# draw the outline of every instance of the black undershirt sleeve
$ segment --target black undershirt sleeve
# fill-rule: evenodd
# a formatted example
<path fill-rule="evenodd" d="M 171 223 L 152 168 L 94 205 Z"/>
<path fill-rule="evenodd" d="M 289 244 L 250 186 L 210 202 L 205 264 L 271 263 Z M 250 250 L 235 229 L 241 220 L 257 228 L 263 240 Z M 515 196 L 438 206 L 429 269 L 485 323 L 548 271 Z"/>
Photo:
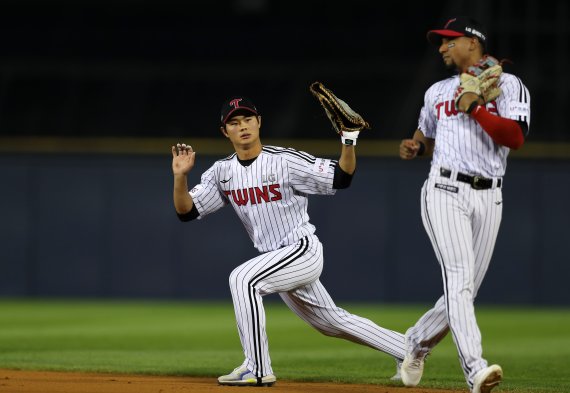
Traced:
<path fill-rule="evenodd" d="M 520 121 L 516 121 L 520 126 L 523 133 L 523 138 L 524 136 L 525 140 L 528 135 L 528 126 L 526 122 Z"/>
<path fill-rule="evenodd" d="M 177 215 L 180 220 L 181 221 L 185 222 L 190 221 L 196 219 L 199 215 L 199 213 L 197 209 L 195 204 L 194 203 L 192 208 L 189 212 L 182 214 L 177 213 Z"/>
<path fill-rule="evenodd" d="M 354 173 L 352 175 L 347 173 L 343 171 L 339 164 L 337 163 L 334 174 L 333 184 L 333 188 L 336 189 L 342 189 L 347 188 L 350 186 Z"/>

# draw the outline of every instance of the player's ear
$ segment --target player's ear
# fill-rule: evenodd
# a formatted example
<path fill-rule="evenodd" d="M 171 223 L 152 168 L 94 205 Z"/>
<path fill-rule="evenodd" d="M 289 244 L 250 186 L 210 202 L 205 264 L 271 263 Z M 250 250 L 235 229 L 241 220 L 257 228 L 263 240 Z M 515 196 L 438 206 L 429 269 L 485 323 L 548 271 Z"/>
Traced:
<path fill-rule="evenodd" d="M 223 135 L 227 138 L 229 138 L 229 136 L 225 128 L 225 125 L 224 125 L 220 127 L 220 130 Z"/>
<path fill-rule="evenodd" d="M 483 51 L 482 45 L 481 44 L 479 40 L 475 37 L 470 37 L 471 42 L 470 43 L 470 49 L 473 50 L 479 50 Z"/>
<path fill-rule="evenodd" d="M 261 127 L 261 116 L 257 116 L 257 120 L 258 120 L 259 127 Z"/>

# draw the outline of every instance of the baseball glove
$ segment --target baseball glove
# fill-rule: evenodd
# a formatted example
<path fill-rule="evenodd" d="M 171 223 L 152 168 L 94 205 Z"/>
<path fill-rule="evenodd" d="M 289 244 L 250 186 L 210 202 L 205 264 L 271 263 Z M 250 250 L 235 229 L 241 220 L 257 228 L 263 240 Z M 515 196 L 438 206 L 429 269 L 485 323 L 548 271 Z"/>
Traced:
<path fill-rule="evenodd" d="M 487 103 L 495 99 L 501 94 L 501 90 L 498 86 L 498 82 L 503 70 L 502 66 L 504 61 L 500 61 L 490 55 L 486 55 L 478 62 L 467 69 L 467 74 L 477 77 L 480 84 L 480 93 L 486 103 Z"/>
<path fill-rule="evenodd" d="M 311 84 L 309 89 L 313 95 L 317 98 L 324 109 L 327 116 L 331 122 L 334 130 L 341 135 L 342 142 L 349 145 L 356 144 L 356 140 L 359 132 L 365 129 L 370 129 L 369 123 L 363 119 L 363 117 L 350 108 L 348 104 L 334 95 L 331 90 L 327 89 L 323 84 L 317 81 Z"/>
<path fill-rule="evenodd" d="M 486 55 L 476 63 L 468 68 L 467 72 L 461 74 L 460 79 L 460 85 L 455 96 L 455 103 L 457 108 L 460 98 L 466 93 L 474 93 L 483 98 L 484 102 L 487 103 L 497 98 L 501 93 L 501 88 L 497 85 L 503 70 L 502 65 L 504 61 L 498 61 L 496 58 Z"/>

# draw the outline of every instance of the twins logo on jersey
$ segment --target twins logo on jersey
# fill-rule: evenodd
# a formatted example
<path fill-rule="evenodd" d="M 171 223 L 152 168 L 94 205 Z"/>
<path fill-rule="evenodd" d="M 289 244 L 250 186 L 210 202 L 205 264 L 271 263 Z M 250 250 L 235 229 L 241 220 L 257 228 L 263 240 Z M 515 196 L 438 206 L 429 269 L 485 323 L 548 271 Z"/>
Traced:
<path fill-rule="evenodd" d="M 459 112 L 455 105 L 454 100 L 449 100 L 445 101 L 436 103 L 435 108 L 437 116 L 438 121 L 443 113 L 447 117 L 457 116 Z M 487 103 L 487 110 L 491 113 L 498 114 L 497 105 L 494 100 Z"/>
<path fill-rule="evenodd" d="M 279 189 L 281 184 L 271 184 L 260 187 L 252 187 L 234 190 L 223 190 L 224 194 L 230 199 L 230 195 L 234 203 L 239 206 L 243 206 L 249 203 L 252 205 L 277 201 L 282 199 L 282 195 Z"/>

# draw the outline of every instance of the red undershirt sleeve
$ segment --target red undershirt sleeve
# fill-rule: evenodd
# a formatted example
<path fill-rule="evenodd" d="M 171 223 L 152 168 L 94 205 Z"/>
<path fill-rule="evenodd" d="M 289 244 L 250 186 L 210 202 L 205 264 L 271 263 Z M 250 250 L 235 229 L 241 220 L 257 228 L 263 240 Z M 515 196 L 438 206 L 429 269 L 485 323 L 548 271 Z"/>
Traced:
<path fill-rule="evenodd" d="M 471 113 L 471 117 L 477 121 L 488 135 L 497 143 L 516 150 L 522 146 L 524 142 L 523 132 L 520 125 L 516 121 L 498 116 L 494 115 L 487 111 L 485 107 L 481 106 L 477 106 Z"/>

